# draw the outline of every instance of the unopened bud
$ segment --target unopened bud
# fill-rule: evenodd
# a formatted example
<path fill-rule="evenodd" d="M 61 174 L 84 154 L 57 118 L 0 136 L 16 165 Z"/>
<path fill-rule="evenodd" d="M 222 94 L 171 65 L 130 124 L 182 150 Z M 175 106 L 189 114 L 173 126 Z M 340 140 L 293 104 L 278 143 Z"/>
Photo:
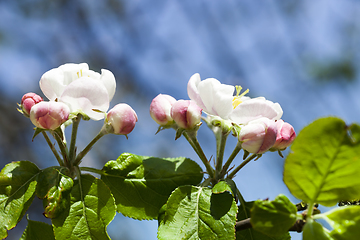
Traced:
<path fill-rule="evenodd" d="M 69 107 L 65 104 L 60 102 L 53 102 L 55 101 L 45 102 L 44 101 L 35 105 L 31 108 L 30 115 L 30 119 L 33 124 L 37 127 L 45 129 L 49 129 L 54 130 L 58 128 L 63 123 L 68 120 L 69 115 L 70 111 Z"/>
<path fill-rule="evenodd" d="M 171 116 L 171 110 L 172 104 L 176 102 L 176 99 L 169 95 L 163 94 L 159 94 L 159 95 L 155 97 L 152 101 L 150 105 L 150 114 L 154 121 L 158 123 L 159 125 L 164 126 L 170 125 L 173 123 L 173 119 Z"/>
<path fill-rule="evenodd" d="M 276 123 L 268 118 L 261 118 L 251 121 L 246 125 L 242 127 L 238 136 L 238 139 L 241 143 L 242 148 L 250 153 L 261 154 L 269 150 L 274 144 L 276 140 L 277 132 Z"/>
<path fill-rule="evenodd" d="M 192 129 L 200 123 L 201 119 L 202 110 L 194 101 L 188 100 L 179 100 L 172 105 L 171 112 L 171 116 L 179 127 L 187 130 Z"/>
<path fill-rule="evenodd" d="M 25 116 L 29 117 L 31 109 L 34 105 L 38 103 L 43 101 L 43 99 L 38 95 L 34 93 L 30 92 L 31 93 L 27 93 L 24 95 L 23 96 L 21 100 L 21 106 L 22 112 L 23 112 Z"/>
<path fill-rule="evenodd" d="M 120 103 L 115 106 L 107 113 L 107 117 L 106 120 L 108 124 L 112 126 L 113 130 L 111 133 L 122 135 L 126 135 L 130 133 L 134 128 L 135 124 L 138 120 L 136 113 L 129 105 L 124 103 Z"/>
<path fill-rule="evenodd" d="M 275 144 L 272 147 L 272 149 L 277 150 L 283 150 L 290 146 L 294 140 L 296 136 L 295 130 L 294 130 L 293 126 L 286 122 L 280 119 L 281 120 L 276 121 L 277 131 L 277 136 Z"/>

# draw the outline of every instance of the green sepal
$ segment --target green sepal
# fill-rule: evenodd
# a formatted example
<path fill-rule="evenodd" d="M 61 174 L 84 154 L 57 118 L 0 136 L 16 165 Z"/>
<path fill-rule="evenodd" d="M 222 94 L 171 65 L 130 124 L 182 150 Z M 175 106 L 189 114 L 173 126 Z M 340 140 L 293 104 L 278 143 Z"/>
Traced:
<path fill-rule="evenodd" d="M 35 127 L 35 130 L 33 135 L 32 140 L 33 141 L 35 137 L 39 134 L 44 131 L 48 131 L 46 129 L 42 129 L 42 128 Z"/>
<path fill-rule="evenodd" d="M 176 129 L 175 141 L 176 140 L 181 137 L 182 133 L 186 130 L 182 128 L 180 128 Z"/>

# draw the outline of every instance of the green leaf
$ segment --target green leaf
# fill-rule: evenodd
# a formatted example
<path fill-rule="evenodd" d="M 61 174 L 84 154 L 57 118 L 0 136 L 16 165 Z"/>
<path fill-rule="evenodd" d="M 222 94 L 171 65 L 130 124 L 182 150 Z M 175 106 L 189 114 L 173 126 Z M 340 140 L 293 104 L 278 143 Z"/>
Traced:
<path fill-rule="evenodd" d="M 303 240 L 334 240 L 334 239 L 330 237 L 327 230 L 319 223 L 314 221 L 314 220 L 311 219 L 307 221 L 303 228 Z"/>
<path fill-rule="evenodd" d="M 70 177 L 65 175 L 60 172 L 68 173 L 67 168 L 57 167 L 52 167 L 43 170 L 39 175 L 38 179 L 38 183 L 36 191 L 38 197 L 45 200 L 43 201 L 45 210 L 44 215 L 49 218 L 53 218 L 55 217 L 68 207 L 70 201 L 69 197 L 69 193 L 73 186 L 73 181 Z"/>
<path fill-rule="evenodd" d="M 319 203 L 326 206 L 332 206 L 342 200 L 360 199 L 360 140 L 360 127 L 355 124 L 347 127 L 341 119 L 330 117 L 317 120 L 306 127 L 301 131 L 291 147 L 292 152 L 288 156 L 285 162 L 284 171 L 284 182 L 294 196 L 308 203 Z"/>
<path fill-rule="evenodd" d="M 52 226 L 48 224 L 42 222 L 34 221 L 28 219 L 28 224 L 20 239 L 21 240 L 55 240 L 55 239 Z"/>
<path fill-rule="evenodd" d="M 7 231 L 13 228 L 21 219 L 32 202 L 37 184 L 37 177 L 40 171 L 36 165 L 27 161 L 19 161 L 7 164 L 2 170 L 0 174 L 0 238 L 5 238 L 7 235 Z"/>
<path fill-rule="evenodd" d="M 104 182 L 108 185 L 115 199 L 117 207 L 117 211 L 126 216 L 136 219 L 157 219 L 160 208 L 165 204 L 172 191 L 179 186 L 186 185 L 196 185 L 201 182 L 203 175 L 202 170 L 197 163 L 187 158 L 164 158 L 146 157 L 128 153 L 124 153 L 115 161 L 110 161 L 106 163 L 103 169 L 105 173 L 101 177 Z"/>
<path fill-rule="evenodd" d="M 323 214 L 321 215 L 325 215 L 328 221 L 333 228 L 333 231 L 331 231 L 330 236 L 337 240 L 358 240 L 360 235 L 360 206 L 348 206 L 344 207 L 340 207 Z"/>
<path fill-rule="evenodd" d="M 227 192 L 231 192 L 229 193 L 233 194 L 233 192 L 231 188 L 227 182 L 225 181 L 221 181 L 217 183 L 212 189 L 212 193 L 217 194 Z"/>
<path fill-rule="evenodd" d="M 218 239 L 234 239 L 235 235 L 234 229 L 236 218 L 237 207 L 235 201 L 229 193 L 217 194 L 212 194 L 211 189 L 207 188 L 191 186 L 181 186 L 172 193 L 167 203 L 165 211 L 165 215 L 159 225 L 158 234 L 158 238 L 163 240 L 176 239 L 201 239 L 205 240 Z M 214 201 L 213 197 L 226 196 L 222 194 L 225 194 L 231 198 L 224 197 L 223 202 L 219 201 Z M 214 208 L 223 208 L 227 209 L 227 212 L 224 211 L 220 217 L 218 209 L 214 214 Z M 220 204 L 222 206 L 212 206 Z"/>
<path fill-rule="evenodd" d="M 256 200 L 251 210 L 251 223 L 254 229 L 259 231 L 267 235 L 272 236 L 279 236 L 287 233 L 290 228 L 296 221 L 297 209 L 295 205 L 291 203 L 289 199 L 284 195 L 280 194 L 273 201 L 263 200 Z"/>
<path fill-rule="evenodd" d="M 67 209 L 61 213 L 58 217 L 52 218 L 52 222 L 56 239 L 65 239 L 69 240 L 86 239 L 96 239 L 100 240 L 105 239 L 110 239 L 106 231 L 106 227 L 113 219 L 116 213 L 116 208 L 113 197 L 109 189 L 101 180 L 89 175 L 81 175 L 80 179 L 75 180 L 74 185 L 70 193 L 70 203 Z"/>
<path fill-rule="evenodd" d="M 288 240 L 290 239 L 290 235 L 288 232 L 283 234 L 280 236 L 269 236 L 262 233 L 252 228 L 248 228 L 248 229 L 241 230 L 236 232 L 236 240 L 250 240 L 248 239 L 255 240 Z M 254 204 L 254 202 L 245 202 L 245 204 L 244 205 L 240 205 L 239 208 L 237 216 L 237 221 L 244 220 L 250 218 L 250 211 Z"/>

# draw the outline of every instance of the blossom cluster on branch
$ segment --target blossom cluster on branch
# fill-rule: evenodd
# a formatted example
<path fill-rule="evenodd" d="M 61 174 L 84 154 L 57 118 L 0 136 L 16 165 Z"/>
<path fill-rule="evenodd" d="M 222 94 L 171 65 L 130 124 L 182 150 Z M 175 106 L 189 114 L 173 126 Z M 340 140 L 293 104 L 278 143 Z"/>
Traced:
<path fill-rule="evenodd" d="M 80 165 L 85 156 L 99 139 L 108 134 L 128 135 L 133 130 L 138 119 L 136 112 L 126 103 L 117 104 L 109 110 L 110 102 L 115 94 L 116 84 L 114 75 L 108 70 L 102 69 L 100 73 L 90 70 L 86 63 L 76 64 L 69 63 L 50 70 L 43 74 L 40 80 L 40 87 L 47 100 L 35 93 L 26 93 L 22 98 L 18 110 L 35 125 L 34 137 L 41 133 L 60 165 L 41 169 L 29 161 L 18 161 L 7 164 L 0 173 L 0 238 L 5 238 L 8 230 L 12 229 L 23 217 L 35 196 L 43 200 L 44 216 L 51 219 L 52 225 L 28 220 L 28 225 L 21 239 L 33 239 L 32 234 L 45 231 L 45 239 L 110 239 L 106 231 L 107 226 L 118 212 L 135 219 L 158 220 L 158 239 L 165 239 L 223 239 L 290 239 L 289 230 L 303 231 L 304 239 L 358 239 L 360 222 L 360 208 L 356 206 L 341 207 L 322 214 L 317 208 L 317 203 L 330 207 L 340 202 L 352 202 L 360 197 L 359 183 L 360 163 L 360 126 L 356 124 L 347 125 L 339 118 L 324 118 L 316 121 L 303 129 L 297 137 L 293 127 L 282 119 L 283 111 L 280 105 L 262 97 L 252 98 L 241 87 L 224 84 L 213 78 L 201 80 L 200 75 L 196 73 L 188 80 L 187 89 L 189 100 L 178 100 L 166 94 L 160 94 L 153 99 L 150 105 L 150 115 L 159 125 L 158 132 L 167 129 L 175 129 L 175 139 L 185 137 L 203 164 L 205 170 L 196 162 L 186 157 L 162 158 L 123 153 L 115 160 L 110 160 L 100 169 Z M 285 160 L 283 179 L 290 192 L 305 205 L 300 209 L 281 193 L 272 201 L 266 199 L 247 202 L 233 179 L 244 166 L 268 152 L 277 152 L 283 158 L 282 151 L 291 145 L 292 150 Z M 98 134 L 81 151 L 76 145 L 78 127 L 81 120 L 101 120 L 105 121 Z M 203 123 L 213 132 L 216 140 L 215 153 L 208 158 L 197 138 L 198 131 Z M 227 138 L 231 135 L 237 138 L 236 145 L 230 155 L 225 159 L 225 149 Z M 67 126 L 72 126 L 70 142 L 66 141 L 65 130 Z M 328 230 L 315 220 L 323 219 L 334 229 Z M 234 161 L 242 149 L 243 153 L 242 161 Z M 100 174 L 100 178 L 82 172 Z M 56 140 L 57 145 L 52 142 L 48 133 Z"/>
<path fill-rule="evenodd" d="M 67 121 L 75 117 L 79 114 L 86 120 L 100 120 L 105 118 L 105 123 L 112 127 L 106 127 L 112 133 L 126 135 L 132 131 L 137 121 L 137 116 L 135 111 L 128 105 L 124 103 L 118 104 L 108 111 L 109 105 L 115 93 L 116 85 L 115 78 L 111 71 L 104 69 L 101 70 L 101 74 L 89 69 L 88 64 L 84 63 L 78 64 L 68 63 L 48 71 L 41 77 L 39 85 L 43 93 L 49 100 L 45 102 L 40 96 L 34 93 L 28 93 L 23 96 L 20 106 L 23 114 L 30 117 L 30 119 L 35 126 L 42 129 L 55 130 Z"/>
<path fill-rule="evenodd" d="M 187 89 L 190 100 L 178 100 L 166 94 L 160 94 L 154 98 L 150 106 L 150 116 L 163 128 L 173 127 L 187 130 L 196 129 L 200 126 L 202 111 L 208 115 L 205 121 L 213 125 L 231 126 L 234 134 L 238 139 L 241 144 L 241 148 L 250 153 L 258 154 L 262 154 L 269 150 L 274 151 L 281 151 L 287 148 L 294 141 L 296 134 L 293 127 L 281 119 L 283 112 L 282 108 L 278 103 L 274 103 L 262 97 L 252 98 L 245 96 L 249 91 L 248 89 L 241 94 L 241 87 L 223 84 L 216 79 L 210 78 L 201 81 L 200 76 L 197 72 L 190 79 L 188 83 Z M 236 95 L 233 94 L 236 89 Z"/>

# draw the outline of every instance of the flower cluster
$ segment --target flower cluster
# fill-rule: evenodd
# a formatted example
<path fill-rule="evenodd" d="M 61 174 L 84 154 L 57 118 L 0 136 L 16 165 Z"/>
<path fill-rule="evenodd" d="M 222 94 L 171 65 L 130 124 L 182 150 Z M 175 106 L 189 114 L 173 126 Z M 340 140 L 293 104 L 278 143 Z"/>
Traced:
<path fill-rule="evenodd" d="M 173 127 L 177 126 L 180 128 L 188 130 L 195 128 L 200 123 L 202 110 L 196 103 L 190 100 L 177 100 L 171 96 L 163 94 L 158 94 L 152 101 L 150 105 L 150 115 L 160 126 L 164 128 L 169 127 Z"/>
<path fill-rule="evenodd" d="M 78 64 L 68 63 L 48 71 L 42 75 L 39 85 L 43 93 L 50 101 L 45 101 L 38 95 L 34 93 L 28 93 L 23 96 L 20 105 L 21 111 L 25 116 L 30 117 L 31 122 L 40 129 L 55 130 L 68 120 L 80 115 L 85 119 L 99 120 L 105 118 L 105 124 L 108 125 L 107 129 L 110 133 L 126 135 L 132 131 L 137 121 L 137 116 L 134 110 L 128 105 L 123 103 L 117 105 L 108 112 L 110 102 L 115 94 L 116 84 L 115 78 L 111 71 L 104 69 L 101 70 L 101 74 L 89 69 L 88 64 L 84 63 Z"/>
<path fill-rule="evenodd" d="M 292 143 L 296 135 L 292 126 L 281 119 L 283 112 L 281 107 L 278 103 L 274 103 L 262 97 L 252 98 L 245 96 L 249 90 L 247 90 L 241 93 L 242 87 L 223 84 L 213 78 L 202 80 L 197 72 L 190 79 L 187 86 L 188 95 L 191 100 L 181 100 L 177 101 L 171 96 L 161 94 L 154 98 L 150 106 L 150 114 L 155 121 L 163 127 L 174 126 L 188 130 L 194 129 L 200 124 L 202 111 L 208 115 L 208 122 L 214 121 L 221 125 L 226 126 L 228 122 L 237 127 L 233 128 L 242 149 L 250 153 L 258 154 L 262 154 L 269 150 L 274 151 L 279 150 L 283 150 Z M 235 89 L 237 94 L 234 95 Z"/>

